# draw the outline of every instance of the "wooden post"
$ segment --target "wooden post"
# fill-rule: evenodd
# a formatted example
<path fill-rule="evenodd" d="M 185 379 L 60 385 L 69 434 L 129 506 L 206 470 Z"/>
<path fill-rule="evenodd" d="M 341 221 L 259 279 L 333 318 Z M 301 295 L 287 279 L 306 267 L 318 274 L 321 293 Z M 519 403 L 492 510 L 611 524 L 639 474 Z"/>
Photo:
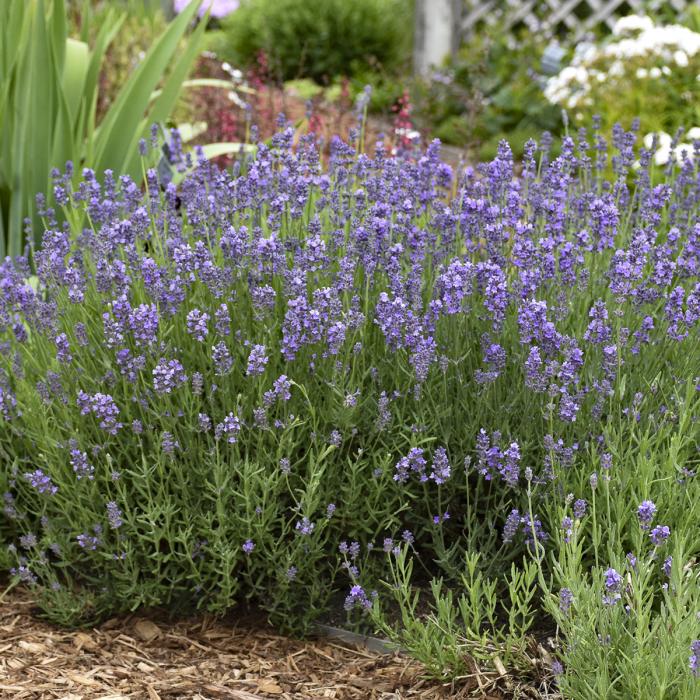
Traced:
<path fill-rule="evenodd" d="M 461 0 L 415 0 L 414 51 L 414 72 L 424 75 L 429 74 L 431 68 L 440 65 L 446 56 L 453 54 L 458 47 L 461 12 Z"/>
<path fill-rule="evenodd" d="M 169 21 L 173 19 L 175 15 L 173 4 L 173 0 L 161 0 L 161 7 L 162 11 L 165 16 L 165 18 Z"/>

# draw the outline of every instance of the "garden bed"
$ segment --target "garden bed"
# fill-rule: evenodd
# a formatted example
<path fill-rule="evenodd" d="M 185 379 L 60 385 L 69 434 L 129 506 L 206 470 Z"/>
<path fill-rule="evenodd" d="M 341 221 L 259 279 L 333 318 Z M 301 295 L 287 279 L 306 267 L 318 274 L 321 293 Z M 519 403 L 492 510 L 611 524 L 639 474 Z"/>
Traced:
<path fill-rule="evenodd" d="M 245 700 L 253 697 L 300 698 L 414 698 L 422 700 L 470 696 L 498 698 L 509 697 L 496 689 L 506 683 L 501 677 L 477 672 L 457 685 L 444 685 L 422 679 L 422 666 L 400 654 L 380 654 L 333 639 L 321 638 L 314 641 L 301 641 L 274 634 L 261 618 L 236 619 L 233 615 L 221 621 L 206 615 L 173 622 L 157 611 L 148 616 L 140 614 L 111 618 L 96 628 L 74 631 L 59 629 L 37 618 L 31 593 L 14 590 L 6 595 L 0 610 L 0 696 L 18 699 L 59 698 L 70 700 L 137 698 L 159 699 L 194 698 Z"/>

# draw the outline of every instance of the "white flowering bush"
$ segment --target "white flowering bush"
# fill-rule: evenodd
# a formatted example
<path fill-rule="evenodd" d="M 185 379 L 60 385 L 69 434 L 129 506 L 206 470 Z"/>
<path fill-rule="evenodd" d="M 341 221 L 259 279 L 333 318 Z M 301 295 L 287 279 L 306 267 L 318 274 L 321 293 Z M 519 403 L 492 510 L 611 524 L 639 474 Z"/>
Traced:
<path fill-rule="evenodd" d="M 700 108 L 698 98 L 700 90 L 700 34 L 682 25 L 659 25 L 647 16 L 629 15 L 618 20 L 609 39 L 600 44 L 583 43 L 578 46 L 569 65 L 548 80 L 545 90 L 547 99 L 567 110 L 576 123 L 585 124 L 594 113 L 600 115 L 604 126 L 610 128 L 615 122 L 628 123 L 634 114 L 639 116 L 644 133 L 661 132 L 673 134 L 679 126 L 691 128 L 700 123 Z M 667 160 L 671 150 L 671 139 L 659 144 Z"/>

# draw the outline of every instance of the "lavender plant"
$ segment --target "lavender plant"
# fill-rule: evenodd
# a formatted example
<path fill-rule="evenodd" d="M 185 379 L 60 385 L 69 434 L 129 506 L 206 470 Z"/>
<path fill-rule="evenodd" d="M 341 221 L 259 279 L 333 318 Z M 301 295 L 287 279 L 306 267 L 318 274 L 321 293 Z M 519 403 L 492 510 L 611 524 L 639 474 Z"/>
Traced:
<path fill-rule="evenodd" d="M 181 155 L 176 137 L 169 150 L 187 172 L 180 186 L 159 183 L 144 142 L 145 193 L 129 177 L 86 170 L 76 188 L 71 170 L 55 177 L 53 193 L 65 220 L 44 207 L 44 243 L 33 260 L 5 259 L 0 268 L 0 455 L 5 518 L 3 527 L 15 578 L 36 588 L 47 616 L 72 624 L 143 605 L 196 606 L 219 613 L 246 599 L 265 608 L 275 623 L 302 630 L 344 598 L 349 616 L 367 611 L 386 630 L 391 599 L 409 621 L 416 610 L 381 587 L 410 559 L 433 584 L 437 615 L 471 643 L 487 630 L 510 647 L 531 630 L 535 611 L 546 610 L 557 638 L 560 683 L 572 697 L 631 697 L 692 697 L 697 669 L 698 609 L 698 453 L 700 281 L 699 153 L 654 173 L 653 149 L 635 148 L 636 134 L 615 128 L 610 145 L 599 132 L 564 139 L 559 157 L 549 156 L 550 139 L 530 143 L 518 167 L 504 142 L 493 162 L 456 173 L 440 160 L 437 142 L 413 159 L 389 156 L 384 148 L 334 141 L 328 171 L 322 170 L 312 136 L 293 146 L 293 130 L 284 127 L 269 145 L 259 144 L 254 159 L 229 174 Z M 443 649 L 433 672 L 444 677 L 460 670 L 445 636 L 415 624 L 428 649 Z M 662 669 L 641 664 L 661 649 L 669 663 Z"/>

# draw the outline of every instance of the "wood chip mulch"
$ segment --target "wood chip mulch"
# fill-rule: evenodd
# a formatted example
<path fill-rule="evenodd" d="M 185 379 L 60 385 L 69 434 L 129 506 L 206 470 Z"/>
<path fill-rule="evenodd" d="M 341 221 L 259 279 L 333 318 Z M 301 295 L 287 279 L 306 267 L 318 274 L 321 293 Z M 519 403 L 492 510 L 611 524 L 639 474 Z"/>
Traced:
<path fill-rule="evenodd" d="M 60 699 L 65 700 L 220 700 L 252 700 L 262 698 L 328 698 L 355 700 L 395 699 L 434 700 L 445 698 L 476 697 L 497 700 L 507 697 L 495 691 L 480 692 L 476 679 L 467 679 L 458 690 L 424 679 L 420 665 L 399 654 L 379 654 L 330 639 L 300 641 L 277 635 L 259 624 L 214 619 L 211 615 L 174 622 L 141 614 L 111 619 L 94 629 L 78 631 L 60 629 L 36 617 L 35 603 L 28 592 L 11 590 L 0 603 L 0 697 L 16 700 Z"/>

